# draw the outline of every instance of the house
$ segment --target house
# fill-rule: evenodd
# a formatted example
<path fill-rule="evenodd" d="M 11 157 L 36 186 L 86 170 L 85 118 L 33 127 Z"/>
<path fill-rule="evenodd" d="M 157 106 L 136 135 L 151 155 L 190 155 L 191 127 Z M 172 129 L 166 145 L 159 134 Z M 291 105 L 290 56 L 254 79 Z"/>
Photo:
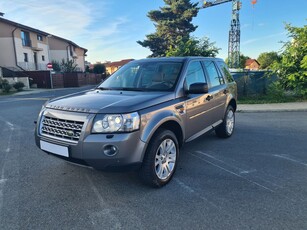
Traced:
<path fill-rule="evenodd" d="M 245 69 L 254 70 L 259 70 L 260 66 L 259 62 L 255 59 L 247 59 L 245 63 Z"/>
<path fill-rule="evenodd" d="M 83 71 L 85 70 L 85 58 L 87 49 L 81 47 L 71 41 L 48 33 L 34 28 L 11 21 L 0 17 L 0 67 L 4 67 L 16 71 L 24 71 L 47 70 L 47 64 L 53 61 L 69 60 L 75 60 L 78 70 Z"/>
<path fill-rule="evenodd" d="M 133 59 L 125 59 L 120 61 L 114 62 L 108 62 L 104 63 L 104 64 L 106 68 L 107 73 L 111 74 L 115 72 L 117 70 L 122 66 L 128 63 L 129 62 L 135 60 Z"/>
<path fill-rule="evenodd" d="M 51 61 L 54 61 L 61 62 L 63 58 L 65 61 L 70 60 L 74 60 L 74 61 L 77 65 L 77 70 L 82 72 L 85 71 L 85 59 L 87 50 L 68 40 L 54 35 L 49 35 L 48 37 L 50 53 Z"/>

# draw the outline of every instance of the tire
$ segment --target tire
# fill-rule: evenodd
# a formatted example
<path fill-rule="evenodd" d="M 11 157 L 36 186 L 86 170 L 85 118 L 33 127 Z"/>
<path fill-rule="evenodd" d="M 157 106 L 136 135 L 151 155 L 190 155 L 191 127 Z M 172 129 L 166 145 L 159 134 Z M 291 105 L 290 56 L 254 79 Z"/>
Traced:
<path fill-rule="evenodd" d="M 172 131 L 164 129 L 159 129 L 156 133 L 152 138 L 146 151 L 143 161 L 142 165 L 139 171 L 139 175 L 142 181 L 146 184 L 150 186 L 158 188 L 163 186 L 167 184 L 172 178 L 175 172 L 178 160 L 179 154 L 179 148 L 178 141 L 175 135 Z"/>
<path fill-rule="evenodd" d="M 232 106 L 230 104 L 227 108 L 227 109 L 224 116 L 223 123 L 216 128 L 215 131 L 216 135 L 219 137 L 223 138 L 227 138 L 231 136 L 233 134 L 235 125 L 235 112 Z"/>

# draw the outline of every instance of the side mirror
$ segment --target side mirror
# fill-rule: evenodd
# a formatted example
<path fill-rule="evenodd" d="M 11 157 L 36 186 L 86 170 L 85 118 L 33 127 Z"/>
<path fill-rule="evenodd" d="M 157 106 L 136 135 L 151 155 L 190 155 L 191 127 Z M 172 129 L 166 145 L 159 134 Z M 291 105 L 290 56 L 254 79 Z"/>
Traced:
<path fill-rule="evenodd" d="M 194 83 L 190 85 L 188 92 L 190 94 L 204 94 L 208 93 L 208 87 L 207 83 Z"/>

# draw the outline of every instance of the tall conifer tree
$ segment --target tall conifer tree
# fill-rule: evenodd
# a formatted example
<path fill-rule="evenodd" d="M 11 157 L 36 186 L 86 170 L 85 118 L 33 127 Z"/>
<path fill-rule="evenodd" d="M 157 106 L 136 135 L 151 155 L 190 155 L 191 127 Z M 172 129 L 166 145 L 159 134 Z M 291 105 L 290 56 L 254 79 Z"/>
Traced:
<path fill-rule="evenodd" d="M 190 0 L 164 0 L 165 6 L 160 8 L 160 10 L 154 10 L 149 12 L 147 16 L 153 21 L 156 28 L 156 32 L 146 35 L 146 39 L 143 41 L 137 41 L 141 46 L 148 48 L 152 51 L 151 57 L 161 57 L 166 56 L 167 50 L 176 48 L 179 43 L 183 43 L 187 42 L 190 38 L 190 33 L 194 32 L 197 27 L 192 24 L 192 19 L 197 16 L 198 10 L 197 3 L 191 3 Z"/>

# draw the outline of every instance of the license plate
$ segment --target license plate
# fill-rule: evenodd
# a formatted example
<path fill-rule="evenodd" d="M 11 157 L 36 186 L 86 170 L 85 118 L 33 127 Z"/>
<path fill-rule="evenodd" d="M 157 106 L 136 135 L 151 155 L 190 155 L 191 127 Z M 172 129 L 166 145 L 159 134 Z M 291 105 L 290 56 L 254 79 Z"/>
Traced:
<path fill-rule="evenodd" d="M 40 145 L 41 149 L 52 153 L 58 155 L 66 157 L 69 157 L 68 147 L 58 145 L 50 143 L 44 141 L 40 141 Z"/>

